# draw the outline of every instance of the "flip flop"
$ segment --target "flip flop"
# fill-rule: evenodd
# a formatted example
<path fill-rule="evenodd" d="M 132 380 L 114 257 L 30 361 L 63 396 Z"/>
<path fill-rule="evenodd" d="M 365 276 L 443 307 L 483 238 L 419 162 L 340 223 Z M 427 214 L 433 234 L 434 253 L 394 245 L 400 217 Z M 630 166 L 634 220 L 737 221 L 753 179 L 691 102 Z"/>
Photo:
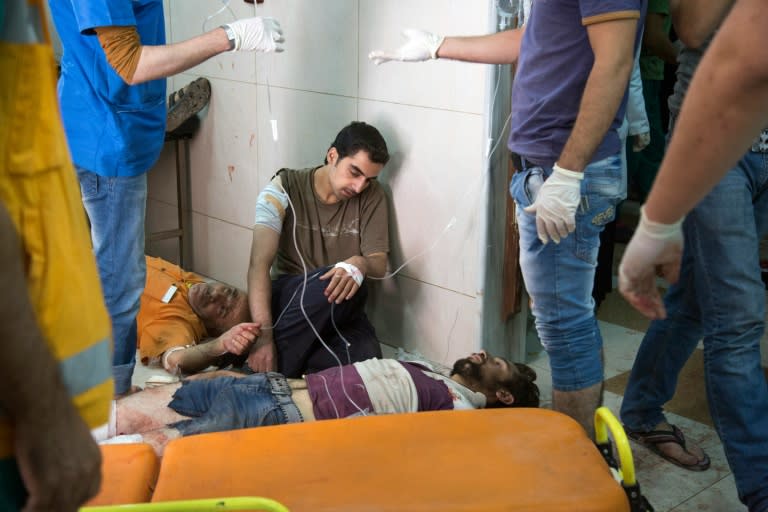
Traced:
<path fill-rule="evenodd" d="M 683 433 L 678 427 L 671 425 L 672 430 L 632 431 L 625 428 L 627 436 L 639 443 L 666 460 L 680 467 L 693 471 L 703 471 L 709 468 L 711 463 L 709 456 L 705 452 L 702 459 L 693 464 L 685 464 L 670 455 L 663 452 L 657 445 L 672 442 L 678 444 L 687 454 L 694 455 L 686 449 L 686 442 Z"/>

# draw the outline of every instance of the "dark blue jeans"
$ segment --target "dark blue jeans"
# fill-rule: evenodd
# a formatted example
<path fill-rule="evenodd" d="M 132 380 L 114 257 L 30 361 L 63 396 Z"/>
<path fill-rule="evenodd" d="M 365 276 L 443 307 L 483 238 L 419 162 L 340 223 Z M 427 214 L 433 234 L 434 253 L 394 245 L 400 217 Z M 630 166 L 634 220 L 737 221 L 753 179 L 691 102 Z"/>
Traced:
<path fill-rule="evenodd" d="M 275 325 L 274 337 L 278 353 L 278 371 L 289 378 L 297 378 L 305 374 L 319 371 L 338 365 L 336 357 L 344 364 L 382 357 L 380 345 L 374 330 L 365 313 L 365 304 L 367 296 L 367 286 L 365 282 L 353 297 L 339 304 L 329 303 L 323 292 L 328 282 L 317 279 L 332 267 L 324 267 L 310 272 L 307 278 L 307 285 L 302 297 L 304 275 L 282 275 L 272 283 L 272 312 Z M 320 341 L 308 324 L 300 306 L 301 302 L 310 320 L 332 353 Z"/>
<path fill-rule="evenodd" d="M 168 407 L 181 414 L 193 418 L 175 423 L 170 426 L 179 430 L 184 436 L 189 435 L 299 422 L 303 421 L 301 415 L 291 397 L 291 390 L 286 380 L 282 375 L 270 372 L 253 374 L 243 378 L 221 377 L 215 379 L 186 381 L 176 392 Z"/>
<path fill-rule="evenodd" d="M 650 430 L 664 419 L 663 405 L 673 396 L 680 371 L 699 341 L 703 336 L 705 377 L 710 412 L 733 473 L 740 498 L 752 512 L 768 510 L 768 387 L 761 368 L 760 342 L 764 329 L 765 307 L 765 291 L 759 263 L 759 242 L 768 232 L 768 155 L 749 151 L 687 217 L 684 226 L 685 243 L 680 279 L 664 296 L 668 317 L 652 323 L 642 342 L 633 367 L 621 408 L 621 420 L 631 430 Z"/>

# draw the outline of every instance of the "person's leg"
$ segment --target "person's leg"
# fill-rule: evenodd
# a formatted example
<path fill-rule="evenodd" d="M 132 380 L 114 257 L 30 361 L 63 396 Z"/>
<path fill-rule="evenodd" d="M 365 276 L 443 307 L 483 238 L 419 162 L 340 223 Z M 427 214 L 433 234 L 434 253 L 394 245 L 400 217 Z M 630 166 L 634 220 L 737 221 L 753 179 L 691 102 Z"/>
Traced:
<path fill-rule="evenodd" d="M 176 422 L 186 418 L 168 407 L 174 394 L 181 386 L 180 382 L 148 389 L 127 396 L 116 401 L 115 430 L 117 435 L 143 433 L 163 427 L 168 424 Z"/>
<path fill-rule="evenodd" d="M 364 308 L 367 295 L 367 287 L 365 283 L 352 298 L 339 304 L 330 304 L 324 294 L 327 281 L 321 281 L 317 278 L 327 272 L 329 267 L 310 271 L 304 290 L 304 276 L 282 276 L 273 283 L 272 308 L 275 325 L 274 337 L 278 352 L 278 370 L 288 378 L 299 377 L 307 371 L 309 357 L 317 350 L 324 349 L 317 337 L 316 330 L 326 341 L 337 335 L 331 319 L 331 313 L 337 327 L 341 329 L 364 315 Z M 370 352 L 370 337 L 363 337 L 360 346 L 361 354 Z M 307 323 L 306 313 L 314 329 Z M 350 343 L 360 341 L 349 339 Z M 358 350 L 356 342 L 354 350 Z"/>
<path fill-rule="evenodd" d="M 691 248 L 686 244 L 684 253 L 679 282 L 671 286 L 665 297 L 666 319 L 652 322 L 638 350 L 626 388 L 621 407 L 620 416 L 628 434 L 665 458 L 689 469 L 702 470 L 709 466 L 709 459 L 700 447 L 689 441 L 679 442 L 675 435 L 673 426 L 668 423 L 663 412 L 663 407 L 674 395 L 680 371 L 697 345 L 702 334 L 701 321 L 692 265 L 695 255 L 691 253 Z"/>
<path fill-rule="evenodd" d="M 133 177 L 117 177 L 105 178 L 87 170 L 78 168 L 82 199 L 91 225 L 91 234 L 106 305 L 111 318 L 114 344 L 113 361 L 113 371 L 116 395 L 124 394 L 130 390 L 136 350 L 136 318 L 145 281 L 144 229 L 147 188 L 146 174 Z"/>
<path fill-rule="evenodd" d="M 348 321 L 343 325 L 339 325 L 334 306 L 332 314 L 332 319 L 339 331 L 333 331 L 324 337 L 327 347 L 318 344 L 308 357 L 306 365 L 306 373 L 314 373 L 339 364 L 345 365 L 369 359 L 382 357 L 381 346 L 374 328 L 363 311 L 358 317 Z"/>
<path fill-rule="evenodd" d="M 541 179 L 540 167 L 515 174 L 511 186 L 511 192 L 518 206 L 517 217 L 520 233 L 520 263 L 526 287 L 532 299 L 537 330 L 542 343 L 549 355 L 553 381 L 553 408 L 570 416 L 580 423 L 590 436 L 594 435 L 593 414 L 601 402 L 603 374 L 602 355 L 602 340 L 594 313 L 594 302 L 591 295 L 599 245 L 599 235 L 604 225 L 614 218 L 616 205 L 624 196 L 625 186 L 620 155 L 615 155 L 588 166 L 582 186 L 582 202 L 576 214 L 576 230 L 558 244 L 554 243 L 542 244 L 537 236 L 535 217 L 522 210 L 533 201 Z"/>
<path fill-rule="evenodd" d="M 768 165 L 764 154 L 749 152 L 697 206 L 688 216 L 690 234 L 686 240 L 702 258 L 697 266 L 696 283 L 706 335 L 704 341 L 705 373 L 710 413 L 725 450 L 741 498 L 751 511 L 768 509 L 768 388 L 760 364 L 760 342 L 764 329 L 765 305 L 765 289 L 760 277 L 759 250 L 760 230 L 765 230 L 768 204 L 765 191 L 768 184 Z"/>

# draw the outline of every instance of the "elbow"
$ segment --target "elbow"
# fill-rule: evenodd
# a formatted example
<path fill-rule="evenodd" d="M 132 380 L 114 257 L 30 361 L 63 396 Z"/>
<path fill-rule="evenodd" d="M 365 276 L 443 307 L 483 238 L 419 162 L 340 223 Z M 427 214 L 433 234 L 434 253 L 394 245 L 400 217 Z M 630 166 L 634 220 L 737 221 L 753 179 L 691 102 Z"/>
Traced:
<path fill-rule="evenodd" d="M 688 27 L 682 26 L 677 32 L 678 38 L 689 48 L 699 48 L 705 43 L 709 35 L 703 30 L 697 30 L 696 27 Z"/>

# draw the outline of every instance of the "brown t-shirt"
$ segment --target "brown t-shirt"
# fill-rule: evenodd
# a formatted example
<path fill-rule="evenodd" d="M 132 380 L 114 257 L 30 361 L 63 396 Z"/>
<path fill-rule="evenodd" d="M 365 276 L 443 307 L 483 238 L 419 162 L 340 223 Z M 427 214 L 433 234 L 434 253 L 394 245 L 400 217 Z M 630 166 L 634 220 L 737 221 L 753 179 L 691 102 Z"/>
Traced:
<path fill-rule="evenodd" d="M 314 188 L 314 174 L 320 167 L 300 170 L 281 169 L 278 174 L 293 206 L 288 208 L 282 229 L 277 256 L 277 271 L 279 275 L 303 273 L 301 262 L 296 252 L 293 238 L 294 220 L 298 219 L 296 226 L 296 240 L 308 270 L 334 264 L 356 255 L 367 256 L 376 253 L 389 253 L 387 198 L 380 184 L 374 179 L 362 193 L 351 198 L 334 204 L 325 204 L 318 197 Z"/>

